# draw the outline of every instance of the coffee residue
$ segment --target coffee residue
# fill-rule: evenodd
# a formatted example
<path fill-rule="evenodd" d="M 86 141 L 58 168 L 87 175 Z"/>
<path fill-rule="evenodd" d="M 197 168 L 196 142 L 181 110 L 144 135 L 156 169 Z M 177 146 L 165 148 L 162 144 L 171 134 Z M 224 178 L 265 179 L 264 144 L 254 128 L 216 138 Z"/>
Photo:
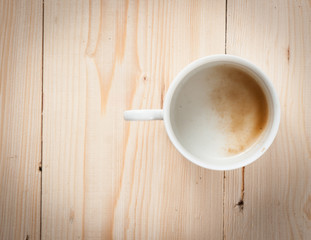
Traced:
<path fill-rule="evenodd" d="M 268 120 L 268 106 L 266 96 L 262 89 L 254 78 L 245 72 L 232 66 L 227 66 L 225 67 L 219 66 L 214 68 L 208 79 L 211 83 L 212 89 L 210 96 L 210 100 L 212 103 L 214 109 L 220 118 L 220 126 L 228 136 L 228 146 L 226 150 L 229 155 L 237 154 L 243 151 L 256 141 L 265 128 Z"/>

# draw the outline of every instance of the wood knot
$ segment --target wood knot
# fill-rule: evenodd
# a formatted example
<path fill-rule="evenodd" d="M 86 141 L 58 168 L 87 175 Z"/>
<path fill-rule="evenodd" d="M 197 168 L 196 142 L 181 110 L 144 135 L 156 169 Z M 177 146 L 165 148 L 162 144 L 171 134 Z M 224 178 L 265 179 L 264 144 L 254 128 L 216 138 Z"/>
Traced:
<path fill-rule="evenodd" d="M 235 203 L 235 207 L 238 207 L 240 211 L 243 211 L 244 207 L 244 201 L 241 199 L 236 205 Z"/>

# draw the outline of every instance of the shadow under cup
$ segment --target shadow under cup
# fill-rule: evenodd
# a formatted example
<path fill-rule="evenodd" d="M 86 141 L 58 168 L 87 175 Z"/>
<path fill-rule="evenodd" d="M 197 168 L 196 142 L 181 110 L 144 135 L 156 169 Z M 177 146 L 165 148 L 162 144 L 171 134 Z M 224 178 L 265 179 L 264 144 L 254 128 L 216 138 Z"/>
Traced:
<path fill-rule="evenodd" d="M 232 169 L 244 166 L 260 157 L 271 144 L 276 134 L 275 125 L 276 108 L 273 87 L 261 71 L 252 66 L 229 61 L 216 61 L 203 64 L 184 73 L 173 92 L 168 108 L 169 119 L 167 123 L 172 130 L 171 139 L 182 154 L 191 161 L 203 167 L 218 170 Z"/>

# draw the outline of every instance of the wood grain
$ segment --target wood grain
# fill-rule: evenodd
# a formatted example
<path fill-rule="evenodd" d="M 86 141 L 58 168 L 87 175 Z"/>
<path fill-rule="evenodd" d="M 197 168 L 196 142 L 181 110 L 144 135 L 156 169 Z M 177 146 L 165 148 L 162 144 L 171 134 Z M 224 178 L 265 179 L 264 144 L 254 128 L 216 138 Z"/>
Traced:
<path fill-rule="evenodd" d="M 223 234 L 223 173 L 204 170 L 188 162 L 174 149 L 166 135 L 162 121 L 125 123 L 123 119 L 123 111 L 127 109 L 158 108 L 162 107 L 166 91 L 174 77 L 185 65 L 197 58 L 216 53 L 224 53 L 225 39 L 225 1 L 94 1 L 45 1 L 44 67 L 43 154 L 42 239 L 134 239 L 221 239 Z"/>
<path fill-rule="evenodd" d="M 230 0 L 226 1 L 201 0 L 193 1 L 114 1 L 56 0 L 0 1 L 0 239 L 40 239 L 40 230 L 43 239 L 273 239 L 308 239 L 311 234 L 311 185 L 309 179 L 311 172 L 311 46 L 311 4 L 308 0 L 281 1 Z M 199 57 L 224 52 L 231 54 L 241 56 L 255 63 L 269 75 L 280 97 L 282 110 L 280 130 L 271 148 L 260 160 L 242 169 L 223 173 L 199 168 L 185 160 L 171 145 L 161 121 L 124 123 L 123 111 L 127 109 L 161 108 L 167 90 L 175 75 L 188 63 Z M 42 161 L 42 206 L 40 202 L 41 157 Z M 42 216 L 40 228 L 40 208 Z"/>
<path fill-rule="evenodd" d="M 0 7 L 0 239 L 40 239 L 40 183 L 41 173 L 39 169 L 41 158 L 41 91 L 42 75 L 41 71 L 42 49 L 42 8 L 41 1 L 10 1 L 0 0 Z"/>
<path fill-rule="evenodd" d="M 311 233 L 311 185 L 309 180 L 311 172 L 311 71 L 311 44 L 311 8 L 310 1 L 255 1 L 229 0 L 228 5 L 228 12 L 227 53 L 247 58 L 263 69 L 270 77 L 280 97 L 282 115 L 280 129 L 276 139 L 269 151 L 258 161 L 242 170 L 226 172 L 225 197 L 225 217 L 224 230 L 226 239 L 310 239 Z"/>

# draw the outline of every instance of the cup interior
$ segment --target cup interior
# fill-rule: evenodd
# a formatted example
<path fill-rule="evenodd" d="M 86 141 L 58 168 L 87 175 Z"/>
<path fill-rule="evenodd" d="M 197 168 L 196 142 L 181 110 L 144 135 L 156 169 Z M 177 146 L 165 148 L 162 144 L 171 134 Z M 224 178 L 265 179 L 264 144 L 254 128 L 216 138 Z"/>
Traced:
<path fill-rule="evenodd" d="M 225 56 L 224 58 L 217 59 L 202 59 L 189 65 L 177 76 L 169 90 L 165 101 L 164 114 L 164 118 L 168 135 L 175 146 L 186 158 L 199 165 L 210 169 L 223 170 L 232 169 L 244 166 L 253 161 L 263 154 L 270 145 L 275 137 L 278 124 L 279 112 L 276 95 L 271 84 L 265 75 L 258 69 L 254 66 L 243 60 Z M 229 82 L 232 77 L 238 79 L 242 76 L 249 76 L 244 82 L 251 81 L 260 88 L 265 100 L 266 108 L 261 107 L 263 103 L 256 108 L 256 122 L 252 123 L 254 119 L 244 112 L 255 111 L 249 102 L 261 95 L 252 96 L 252 91 L 242 98 L 243 91 L 239 89 L 239 85 Z M 230 112 L 230 117 L 226 118 L 218 111 L 222 109 L 220 102 L 225 100 L 221 97 L 226 91 L 232 97 L 227 106 Z M 233 114 L 237 118 L 237 122 L 243 129 L 244 133 L 237 137 L 235 132 L 232 128 L 232 122 L 228 123 L 228 127 L 224 127 L 227 123 L 225 119 L 232 119 Z M 250 141 L 246 136 L 252 136 L 254 126 L 261 121 L 266 121 L 261 126 L 260 133 Z M 238 98 L 240 102 L 231 106 L 230 101 L 236 102 Z M 240 105 L 245 105 L 244 110 L 240 110 Z M 227 77 L 226 81 L 222 80 L 223 76 Z M 230 89 L 236 88 L 235 92 Z M 219 81 L 223 81 L 220 85 Z M 218 88 L 214 88 L 217 84 Z M 248 143 L 243 145 L 243 142 Z"/>

